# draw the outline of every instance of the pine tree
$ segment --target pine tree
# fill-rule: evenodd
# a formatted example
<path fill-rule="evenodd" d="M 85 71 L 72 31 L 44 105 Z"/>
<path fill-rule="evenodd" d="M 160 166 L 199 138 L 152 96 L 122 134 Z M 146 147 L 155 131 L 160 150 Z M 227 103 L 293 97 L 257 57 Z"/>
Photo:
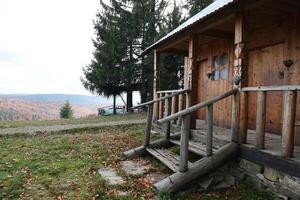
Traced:
<path fill-rule="evenodd" d="M 126 48 L 123 41 L 123 34 L 120 30 L 119 25 L 118 16 L 113 8 L 100 1 L 101 7 L 101 11 L 97 15 L 97 19 L 94 23 L 94 28 L 96 32 L 96 38 L 93 42 L 95 47 L 94 58 L 91 62 L 91 64 L 87 65 L 83 70 L 84 74 L 84 78 L 81 78 L 82 82 L 86 89 L 87 89 L 94 93 L 108 97 L 113 96 L 113 113 L 116 114 L 116 97 L 125 91 L 125 87 L 122 81 L 121 73 L 122 69 L 122 64 L 121 62 L 123 53 Z"/>
<path fill-rule="evenodd" d="M 73 117 L 73 111 L 71 106 L 69 102 L 70 101 L 66 101 L 66 103 L 61 107 L 60 112 L 60 118 L 65 119 L 69 119 Z"/>
<path fill-rule="evenodd" d="M 183 73 L 184 57 L 179 55 L 171 54 L 166 54 L 162 56 L 161 74 L 161 90 L 166 90 L 179 89 L 183 87 Z M 173 4 L 173 8 L 171 12 L 167 15 L 166 20 L 165 32 L 167 33 L 171 31 L 180 25 L 184 19 L 182 16 L 183 16 L 182 11 L 181 13 L 182 8 L 181 6 L 177 6 L 176 1 L 174 0 Z"/>
<path fill-rule="evenodd" d="M 187 0 L 187 7 L 189 11 L 189 15 L 192 16 L 193 16 L 205 8 L 214 1 L 212 0 Z"/>

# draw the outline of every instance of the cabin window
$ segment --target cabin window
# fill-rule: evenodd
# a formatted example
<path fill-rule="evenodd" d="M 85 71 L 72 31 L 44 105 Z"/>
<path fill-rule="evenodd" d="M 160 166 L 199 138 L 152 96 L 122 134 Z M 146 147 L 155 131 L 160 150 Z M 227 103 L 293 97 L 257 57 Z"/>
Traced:
<path fill-rule="evenodd" d="M 223 80 L 227 80 L 228 76 L 228 54 L 225 53 L 219 56 L 214 56 L 213 59 L 213 80 L 215 80 L 215 81 L 220 79 Z"/>
<path fill-rule="evenodd" d="M 220 58 L 220 64 L 221 70 L 220 68 L 221 79 L 223 80 L 227 80 L 228 76 L 228 54 L 223 54 Z"/>
<path fill-rule="evenodd" d="M 219 56 L 215 56 L 213 59 L 213 69 L 214 71 L 213 76 L 213 80 L 218 80 L 219 78 L 219 61 L 220 63 L 219 59 L 220 57 Z"/>

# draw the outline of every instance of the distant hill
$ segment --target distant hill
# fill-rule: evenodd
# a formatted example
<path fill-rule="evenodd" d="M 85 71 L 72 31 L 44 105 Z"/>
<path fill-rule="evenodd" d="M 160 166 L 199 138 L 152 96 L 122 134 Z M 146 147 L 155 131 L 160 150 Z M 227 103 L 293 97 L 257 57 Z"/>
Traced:
<path fill-rule="evenodd" d="M 60 108 L 67 99 L 73 108 L 75 117 L 84 117 L 90 115 L 97 115 L 97 108 L 113 104 L 112 103 L 112 98 L 108 99 L 104 97 L 90 96 L 85 95 L 63 94 L 7 94 L 0 94 L 0 121 L 15 120 L 40 120 L 59 119 L 59 112 Z M 123 105 L 122 101 L 118 99 L 117 103 Z"/>
<path fill-rule="evenodd" d="M 1 94 L 0 97 L 1 98 L 13 99 L 17 99 L 29 101 L 50 102 L 64 102 L 68 99 L 71 104 L 84 105 L 110 105 L 112 102 L 111 98 L 109 99 L 104 97 L 96 96 L 79 95 L 73 94 L 22 94 L 11 94 L 5 95 Z"/>

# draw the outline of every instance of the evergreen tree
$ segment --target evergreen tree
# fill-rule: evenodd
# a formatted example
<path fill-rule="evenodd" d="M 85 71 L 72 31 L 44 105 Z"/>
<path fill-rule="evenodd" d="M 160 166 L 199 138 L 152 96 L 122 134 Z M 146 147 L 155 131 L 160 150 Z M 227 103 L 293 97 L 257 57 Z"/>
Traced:
<path fill-rule="evenodd" d="M 189 16 L 193 16 L 205 8 L 214 1 L 212 0 L 187 0 L 187 7 L 189 11 Z"/>
<path fill-rule="evenodd" d="M 105 2 L 100 1 L 101 7 L 101 11 L 97 15 L 97 19 L 94 23 L 94 28 L 96 32 L 96 38 L 93 42 L 95 47 L 94 58 L 91 62 L 91 64 L 87 65 L 83 70 L 84 74 L 84 78 L 81 79 L 84 87 L 94 93 L 108 97 L 113 96 L 113 113 L 116 114 L 116 97 L 126 90 L 122 81 L 121 73 L 122 69 L 122 63 L 121 63 L 123 52 L 126 48 L 123 42 L 119 42 L 123 40 L 123 34 L 120 30 L 118 19 L 118 16 L 114 9 L 104 3 Z"/>
<path fill-rule="evenodd" d="M 71 106 L 68 100 L 67 100 L 65 104 L 61 107 L 60 112 L 60 118 L 65 119 L 69 119 L 73 117 L 73 111 Z"/>
<path fill-rule="evenodd" d="M 171 54 L 167 54 L 161 57 L 163 62 L 161 66 L 161 89 L 164 90 L 179 89 L 183 87 L 183 83 L 184 61 L 184 57 L 180 55 Z M 182 8 L 181 6 L 177 6 L 176 1 L 174 0 L 173 4 L 173 8 L 171 12 L 167 15 L 166 20 L 165 32 L 167 33 L 178 27 L 182 22 L 184 20 L 182 12 L 181 13 Z"/>

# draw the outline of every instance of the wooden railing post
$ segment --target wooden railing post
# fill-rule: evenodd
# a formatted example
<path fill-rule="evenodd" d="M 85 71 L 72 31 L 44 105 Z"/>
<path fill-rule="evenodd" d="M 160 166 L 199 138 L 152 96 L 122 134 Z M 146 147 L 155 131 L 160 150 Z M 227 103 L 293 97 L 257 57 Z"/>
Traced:
<path fill-rule="evenodd" d="M 178 98 L 178 111 L 179 113 L 182 109 L 183 111 L 184 105 L 184 101 L 183 103 L 184 99 L 183 97 L 184 95 L 185 94 L 180 94 Z M 177 120 L 177 125 L 180 126 L 182 122 L 182 117 L 179 117 Z"/>
<path fill-rule="evenodd" d="M 160 118 L 159 112 L 160 108 L 160 103 L 158 102 L 157 101 L 154 105 L 153 122 L 154 121 L 161 119 Z M 160 97 L 160 93 L 157 93 L 157 99 L 161 98 Z"/>
<path fill-rule="evenodd" d="M 264 149 L 265 139 L 265 133 L 266 115 L 266 93 L 265 91 L 261 91 L 257 93 L 257 107 L 256 126 L 256 144 L 258 149 Z"/>
<path fill-rule="evenodd" d="M 284 93 L 283 106 L 283 114 L 282 135 L 282 156 L 287 157 L 293 157 L 294 149 L 294 144 L 295 124 L 296 109 L 297 99 L 297 92 L 295 91 L 285 91 Z"/>
<path fill-rule="evenodd" d="M 234 142 L 238 143 L 239 139 L 238 133 L 239 115 L 239 93 L 235 93 L 233 96 L 232 101 L 232 108 L 231 125 L 231 141 Z"/>
<path fill-rule="evenodd" d="M 213 104 L 209 104 L 207 107 L 208 111 L 207 120 L 207 129 L 206 152 L 206 156 L 211 156 L 213 152 L 212 150 L 213 144 L 212 145 L 213 139 Z"/>
<path fill-rule="evenodd" d="M 190 114 L 186 115 L 185 114 L 182 118 L 181 134 L 180 143 L 180 157 L 179 170 L 180 172 L 184 172 L 187 171 L 188 167 L 188 151 L 189 141 L 190 123 Z"/>
<path fill-rule="evenodd" d="M 160 119 L 163 118 L 164 103 L 164 101 L 160 101 L 159 104 L 159 117 Z M 162 93 L 161 92 L 160 97 L 164 97 L 165 95 L 166 94 Z"/>
<path fill-rule="evenodd" d="M 171 108 L 172 106 L 171 113 L 172 115 L 176 113 L 178 109 L 178 96 L 173 96 L 172 99 L 172 104 Z M 175 118 L 173 121 L 172 119 L 172 124 L 176 124 L 176 120 L 177 121 Z"/>
<path fill-rule="evenodd" d="M 165 100 L 165 116 L 169 116 L 171 115 L 172 99 L 173 98 L 167 98 L 169 99 Z M 166 135 L 165 137 L 168 141 L 170 138 L 171 126 L 171 122 L 169 121 L 167 122 L 166 123 Z M 169 95 L 168 93 L 167 95 Z"/>
<path fill-rule="evenodd" d="M 247 143 L 247 139 L 248 123 L 248 92 L 241 92 L 240 101 L 240 118 L 239 125 L 240 123 L 239 130 L 239 138 L 240 144 L 245 144 Z"/>
<path fill-rule="evenodd" d="M 152 124 L 153 114 L 153 104 L 149 104 L 148 107 L 147 115 L 147 119 L 145 131 L 144 136 L 144 146 L 148 146 L 150 142 L 150 137 Z"/>

